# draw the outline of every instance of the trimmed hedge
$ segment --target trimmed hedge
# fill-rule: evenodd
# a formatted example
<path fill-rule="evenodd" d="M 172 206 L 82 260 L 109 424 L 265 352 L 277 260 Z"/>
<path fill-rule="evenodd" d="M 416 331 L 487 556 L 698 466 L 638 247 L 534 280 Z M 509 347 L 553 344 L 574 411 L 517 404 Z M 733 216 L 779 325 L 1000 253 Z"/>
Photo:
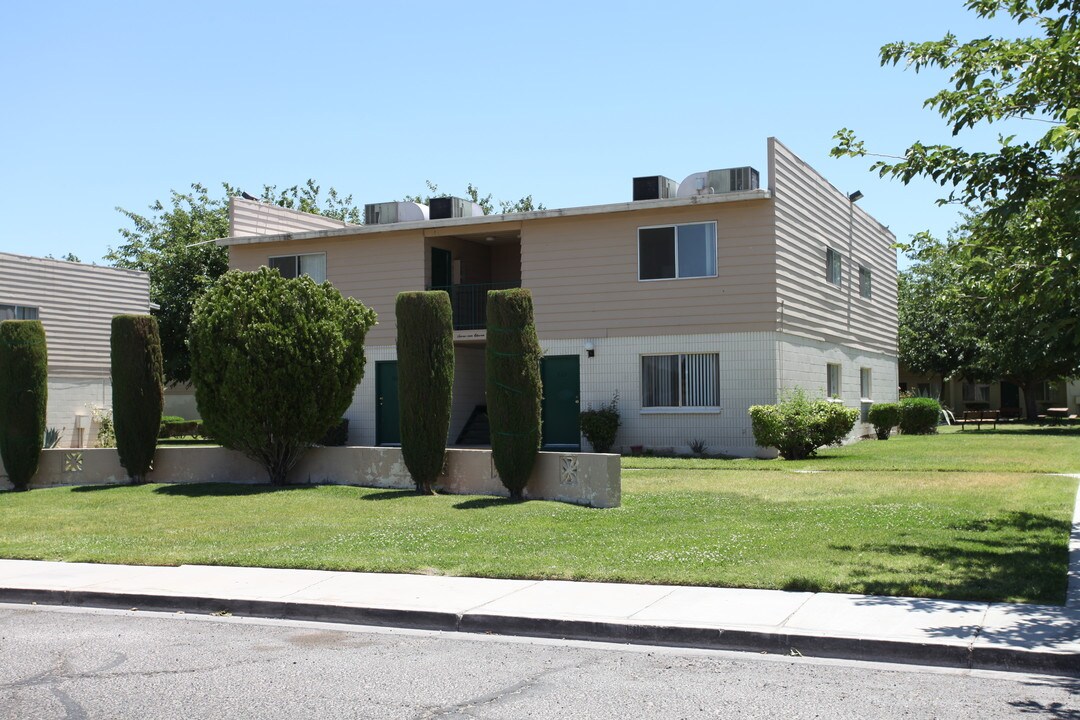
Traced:
<path fill-rule="evenodd" d="M 342 447 L 347 445 L 349 422 L 348 418 L 341 418 L 338 423 L 329 429 L 320 440 L 318 444 L 325 447 Z"/>
<path fill-rule="evenodd" d="M 160 339 L 156 319 L 149 315 L 117 315 L 112 318 L 111 331 L 111 361 L 113 425 L 120 464 L 126 469 L 133 484 L 142 484 L 151 470 L 162 421 L 163 397 L 163 365 Z"/>
<path fill-rule="evenodd" d="M 895 403 L 878 403 L 872 405 L 868 413 L 868 419 L 874 426 L 878 440 L 887 440 L 890 436 L 892 429 L 900 424 L 901 416 L 901 408 L 899 404 Z"/>
<path fill-rule="evenodd" d="M 534 324 L 531 294 L 526 288 L 488 291 L 487 303 L 486 391 L 493 460 L 501 481 L 515 501 L 523 499 L 523 492 L 533 468 L 541 441 L 542 386 L 540 372 L 541 351 Z"/>
<path fill-rule="evenodd" d="M 902 399 L 900 403 L 900 429 L 903 434 L 936 434 L 940 415 L 941 406 L 937 400 L 930 398 L 915 397 Z"/>
<path fill-rule="evenodd" d="M 796 389 L 785 399 L 775 405 L 750 406 L 749 410 L 755 441 L 760 447 L 775 447 L 784 459 L 795 460 L 814 456 L 819 447 L 830 445 L 840 445 L 853 428 L 858 416 L 858 410 L 845 407 L 840 403 L 822 399 L 810 400 L 802 389 Z"/>
<path fill-rule="evenodd" d="M 189 436 L 194 437 L 204 437 L 202 420 L 187 420 L 173 416 L 163 419 L 159 433 L 159 439 L 165 439 Z"/>
<path fill-rule="evenodd" d="M 451 302 L 445 290 L 401 292 L 396 300 L 398 383 L 400 413 L 399 418 L 402 457 L 420 494 L 434 494 L 433 484 L 443 470 L 450 421 L 455 359 Z"/>
<path fill-rule="evenodd" d="M 0 322 L 0 455 L 9 478 L 17 491 L 26 490 L 37 469 L 46 429 L 47 379 L 47 353 L 45 332 L 42 323 L 36 320 L 12 320 Z"/>

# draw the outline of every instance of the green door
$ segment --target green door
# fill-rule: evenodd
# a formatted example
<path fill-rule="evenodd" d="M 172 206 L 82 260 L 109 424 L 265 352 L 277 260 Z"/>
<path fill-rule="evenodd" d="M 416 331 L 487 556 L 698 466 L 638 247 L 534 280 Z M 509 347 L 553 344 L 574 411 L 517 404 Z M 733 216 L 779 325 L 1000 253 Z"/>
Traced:
<path fill-rule="evenodd" d="M 543 357 L 541 364 L 541 374 L 543 386 L 542 423 L 542 448 L 548 450 L 580 450 L 580 427 L 579 356 L 575 355 Z"/>
<path fill-rule="evenodd" d="M 400 445 L 400 440 L 397 361 L 383 361 L 375 363 L 377 404 L 376 411 L 376 445 Z"/>

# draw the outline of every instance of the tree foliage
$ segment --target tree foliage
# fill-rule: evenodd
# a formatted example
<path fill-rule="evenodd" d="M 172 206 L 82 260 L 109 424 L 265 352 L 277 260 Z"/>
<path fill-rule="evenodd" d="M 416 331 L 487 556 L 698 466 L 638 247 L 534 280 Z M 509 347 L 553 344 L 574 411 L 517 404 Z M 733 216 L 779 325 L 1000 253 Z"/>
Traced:
<path fill-rule="evenodd" d="M 46 427 L 47 381 L 47 352 L 45 332 L 41 321 L 0 321 L 0 455 L 9 479 L 17 490 L 26 490 L 37 469 Z"/>
<path fill-rule="evenodd" d="M 535 329 L 531 293 L 526 289 L 517 288 L 488 292 L 487 303 L 486 393 L 490 426 L 493 461 L 502 483 L 510 492 L 511 498 L 520 500 L 534 465 L 540 442 L 542 386 L 540 372 L 541 350 Z"/>
<path fill-rule="evenodd" d="M 363 344 L 366 333 L 375 323 L 375 313 L 355 299 L 343 297 L 328 281 L 318 285 L 309 277 L 283 279 L 278 271 L 264 267 L 255 272 L 229 271 L 217 280 L 196 303 L 190 336 L 193 382 L 206 433 L 225 446 L 242 452 L 265 467 L 272 483 L 281 484 L 306 448 L 318 442 L 329 428 L 338 422 L 352 401 L 354 390 L 362 378 L 365 362 Z"/>
<path fill-rule="evenodd" d="M 119 230 L 124 241 L 104 257 L 115 266 L 146 271 L 150 276 L 150 299 L 160 307 L 151 311 L 159 323 L 166 382 L 173 384 L 190 381 L 191 372 L 190 357 L 186 342 L 195 301 L 211 283 L 228 269 L 228 250 L 210 241 L 229 235 L 228 209 L 229 197 L 241 195 L 240 189 L 222 182 L 223 196 L 214 196 L 206 186 L 195 182 L 187 193 L 172 191 L 167 205 L 158 200 L 150 206 L 150 215 L 117 208 L 132 225 Z M 309 179 L 307 183 L 280 190 L 274 185 L 264 186 L 260 201 L 356 223 L 360 223 L 361 211 L 353 204 L 352 195 L 341 197 L 332 187 L 324 199 L 319 185 Z"/>
<path fill-rule="evenodd" d="M 444 291 L 400 292 L 396 301 L 397 345 L 401 448 L 404 461 L 420 493 L 433 494 L 432 485 L 442 471 L 450 422 L 455 360 L 452 313 L 449 295 Z"/>
<path fill-rule="evenodd" d="M 121 466 L 127 470 L 133 484 L 143 483 L 151 469 L 162 422 L 163 401 L 163 363 L 157 321 L 150 315 L 119 315 L 112 318 L 111 329 L 111 369 L 114 425 L 117 449 Z"/>
<path fill-rule="evenodd" d="M 515 201 L 503 200 L 494 201 L 493 194 L 481 195 L 479 189 L 469 182 L 463 197 L 477 203 L 481 208 L 484 215 L 494 214 L 496 204 L 498 205 L 500 214 L 523 212 L 546 209 L 544 205 L 534 201 L 532 193 Z M 440 192 L 437 184 L 427 180 L 425 182 L 428 192 L 404 197 L 405 202 L 415 202 L 427 205 L 432 198 L 449 197 L 450 193 L 444 191 Z"/>

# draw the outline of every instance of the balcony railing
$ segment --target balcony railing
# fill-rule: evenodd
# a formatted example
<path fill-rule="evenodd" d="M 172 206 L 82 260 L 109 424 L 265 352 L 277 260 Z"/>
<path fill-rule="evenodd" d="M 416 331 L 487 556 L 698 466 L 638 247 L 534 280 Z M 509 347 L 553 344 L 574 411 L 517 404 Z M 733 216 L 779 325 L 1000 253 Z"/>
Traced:
<path fill-rule="evenodd" d="M 486 298 L 488 290 L 498 290 L 521 287 L 520 281 L 503 281 L 490 283 L 472 284 L 460 284 L 449 286 L 429 286 L 427 290 L 443 290 L 449 294 L 453 313 L 453 326 L 455 330 L 462 330 L 483 329 L 486 325 Z"/>

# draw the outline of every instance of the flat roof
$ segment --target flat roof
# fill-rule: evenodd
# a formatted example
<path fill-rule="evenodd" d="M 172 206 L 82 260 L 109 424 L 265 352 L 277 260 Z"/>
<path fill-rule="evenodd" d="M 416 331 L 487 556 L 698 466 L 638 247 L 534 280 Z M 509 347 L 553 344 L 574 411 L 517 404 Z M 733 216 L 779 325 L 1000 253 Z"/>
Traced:
<path fill-rule="evenodd" d="M 665 199 L 635 201 L 558 209 L 548 209 L 515 213 L 370 225 L 359 225 L 315 231 L 221 238 L 213 241 L 222 246 L 242 245 L 300 240 L 334 238 L 358 235 L 434 228 L 496 226 L 503 223 L 516 223 L 524 221 L 628 212 L 654 209 L 717 204 L 770 199 L 771 193 L 766 188 L 753 190 Z"/>

